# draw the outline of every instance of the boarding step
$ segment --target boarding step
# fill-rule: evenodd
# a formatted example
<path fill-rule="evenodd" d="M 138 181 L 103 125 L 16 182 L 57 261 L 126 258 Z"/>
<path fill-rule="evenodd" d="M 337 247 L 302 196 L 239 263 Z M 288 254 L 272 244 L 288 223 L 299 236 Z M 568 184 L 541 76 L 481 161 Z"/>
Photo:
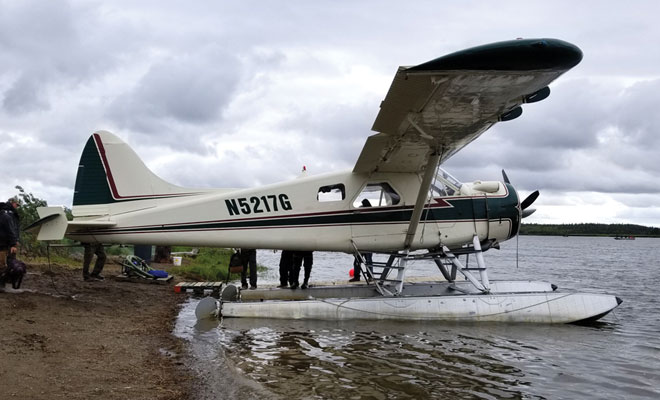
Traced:
<path fill-rule="evenodd" d="M 395 265 L 388 265 L 384 262 L 374 262 L 370 264 L 365 264 L 366 269 L 370 272 L 371 278 L 377 281 L 382 282 L 401 282 L 398 280 L 386 279 L 389 274 L 394 271 L 400 271 L 406 268 L 401 266 Z"/>
<path fill-rule="evenodd" d="M 181 282 L 175 285 L 174 288 L 175 293 L 183 293 L 191 291 L 196 294 L 202 294 L 206 291 L 210 291 L 212 295 L 219 296 L 221 290 L 225 282 L 214 282 L 206 281 L 204 282 Z"/>
<path fill-rule="evenodd" d="M 397 279 L 388 279 L 389 273 L 385 274 L 385 271 L 377 273 L 372 271 L 371 272 L 370 279 L 372 279 L 379 282 L 401 282 L 401 280 Z"/>
<path fill-rule="evenodd" d="M 393 266 L 388 266 L 383 263 L 383 265 L 369 264 L 365 264 L 367 268 L 379 268 L 386 269 L 399 270 L 404 269 L 404 267 L 391 265 Z"/>
<path fill-rule="evenodd" d="M 385 296 L 389 296 L 396 295 L 401 288 L 403 281 L 400 279 L 387 279 L 391 272 L 397 271 L 394 275 L 398 275 L 400 271 L 405 270 L 405 267 L 397 265 L 387 265 L 387 263 L 373 263 L 371 264 L 366 264 L 367 273 L 366 274 L 368 283 L 373 283 L 376 287 L 378 292 Z"/>
<path fill-rule="evenodd" d="M 384 268 L 388 267 L 388 262 L 382 262 L 374 261 L 374 262 L 366 264 L 364 265 L 370 266 L 382 268 Z M 401 267 L 393 265 L 392 265 L 388 268 L 403 268 Z"/>

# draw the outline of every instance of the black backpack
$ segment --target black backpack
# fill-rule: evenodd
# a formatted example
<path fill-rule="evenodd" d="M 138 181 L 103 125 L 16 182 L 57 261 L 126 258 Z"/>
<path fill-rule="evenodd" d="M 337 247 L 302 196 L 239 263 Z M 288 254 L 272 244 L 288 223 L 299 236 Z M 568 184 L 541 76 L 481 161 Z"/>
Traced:
<path fill-rule="evenodd" d="M 21 261 L 13 257 L 7 258 L 7 268 L 4 274 L 3 281 L 7 281 L 11 282 L 13 289 L 19 289 L 21 285 L 23 277 L 26 273 L 26 265 Z"/>
<path fill-rule="evenodd" d="M 243 268 L 243 265 L 240 252 L 234 252 L 231 257 L 229 263 L 229 272 L 232 273 L 238 273 L 242 272 Z"/>

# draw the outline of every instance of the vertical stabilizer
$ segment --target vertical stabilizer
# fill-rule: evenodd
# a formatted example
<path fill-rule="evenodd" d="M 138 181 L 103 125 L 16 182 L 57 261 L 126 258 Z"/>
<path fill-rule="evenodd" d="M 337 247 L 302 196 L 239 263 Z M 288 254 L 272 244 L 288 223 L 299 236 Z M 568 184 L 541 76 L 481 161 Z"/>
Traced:
<path fill-rule="evenodd" d="M 128 211 L 132 209 L 149 207 L 151 203 L 158 199 L 178 197 L 199 194 L 200 190 L 184 188 L 171 184 L 163 180 L 150 171 L 134 151 L 118 137 L 106 131 L 98 131 L 91 135 L 83 150 L 78 169 L 73 200 L 73 215 L 78 216 L 107 215 L 117 210 Z"/>

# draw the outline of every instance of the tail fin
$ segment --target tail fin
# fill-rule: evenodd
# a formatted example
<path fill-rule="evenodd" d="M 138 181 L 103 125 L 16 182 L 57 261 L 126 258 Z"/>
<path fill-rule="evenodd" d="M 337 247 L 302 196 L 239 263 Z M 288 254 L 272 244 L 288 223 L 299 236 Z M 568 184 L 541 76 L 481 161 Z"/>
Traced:
<path fill-rule="evenodd" d="M 75 186 L 72 209 L 74 216 L 94 216 L 111 214 L 118 209 L 124 211 L 147 207 L 156 199 L 178 197 L 198 194 L 204 190 L 187 189 L 168 183 L 151 172 L 132 149 L 118 137 L 106 131 L 98 131 L 91 135 L 85 146 L 80 161 Z"/>

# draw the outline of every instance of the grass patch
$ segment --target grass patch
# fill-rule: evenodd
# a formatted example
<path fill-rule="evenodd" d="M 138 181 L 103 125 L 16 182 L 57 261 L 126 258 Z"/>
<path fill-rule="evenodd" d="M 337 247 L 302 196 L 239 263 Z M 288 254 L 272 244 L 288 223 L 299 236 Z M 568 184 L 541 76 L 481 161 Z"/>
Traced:
<path fill-rule="evenodd" d="M 233 253 L 233 249 L 219 248 L 199 248 L 199 252 L 196 257 L 183 256 L 183 266 L 177 267 L 169 267 L 168 272 L 185 280 L 200 281 L 223 281 L 227 278 L 229 259 Z M 73 246 L 71 247 L 51 247 L 50 252 L 50 263 L 68 267 L 73 269 L 82 267 L 83 246 Z M 125 256 L 134 254 L 133 246 L 114 246 L 105 246 L 107 256 Z M 41 264 L 49 264 L 48 256 L 30 256 L 25 254 L 19 257 L 25 261 Z M 174 246 L 171 252 L 186 252 L 191 251 L 193 247 Z M 240 274 L 232 274 L 231 279 L 240 279 Z M 266 267 L 258 264 L 258 271 L 265 271 Z"/>
<path fill-rule="evenodd" d="M 184 257 L 184 266 L 169 268 L 172 273 L 186 279 L 202 281 L 224 281 L 227 276 L 227 266 L 232 253 L 231 249 L 222 249 L 206 247 L 199 249 L 199 252 L 195 258 Z M 172 248 L 172 252 L 183 251 L 191 251 L 192 247 L 179 247 L 177 246 Z"/>
<path fill-rule="evenodd" d="M 192 258 L 184 257 L 184 266 L 169 268 L 172 273 L 186 279 L 206 281 L 224 281 L 227 275 L 229 259 L 232 253 L 232 249 L 214 248 L 200 248 L 196 257 Z M 172 252 L 183 252 L 192 250 L 192 247 L 181 247 L 177 246 L 172 248 Z"/>
<path fill-rule="evenodd" d="M 50 254 L 50 264 L 55 264 L 61 266 L 65 266 L 71 269 L 80 268 L 82 267 L 82 262 L 71 257 L 67 254 Z M 36 264 L 49 265 L 49 258 L 45 256 L 20 256 L 19 259 L 29 264 Z"/>
<path fill-rule="evenodd" d="M 25 251 L 19 254 L 18 258 L 26 262 L 38 264 L 47 264 L 49 263 L 72 268 L 82 268 L 82 263 L 84 250 L 82 245 L 78 245 L 73 242 L 65 239 L 62 244 L 69 246 L 52 246 L 41 254 L 37 253 L 29 253 Z M 134 250 L 132 246 L 125 246 L 114 245 L 110 246 L 105 246 L 105 251 L 108 257 L 115 256 L 123 256 L 132 255 Z"/>
<path fill-rule="evenodd" d="M 185 256 L 183 260 L 184 265 L 177 267 L 173 267 L 169 269 L 172 273 L 184 279 L 198 281 L 223 281 L 227 279 L 229 260 L 233 253 L 233 249 L 219 248 L 199 248 L 199 253 L 193 258 Z M 184 252 L 191 251 L 193 247 L 176 246 L 172 248 L 172 252 Z M 257 271 L 266 271 L 267 267 L 257 264 Z M 230 280 L 240 279 L 240 274 L 231 274 Z"/>

